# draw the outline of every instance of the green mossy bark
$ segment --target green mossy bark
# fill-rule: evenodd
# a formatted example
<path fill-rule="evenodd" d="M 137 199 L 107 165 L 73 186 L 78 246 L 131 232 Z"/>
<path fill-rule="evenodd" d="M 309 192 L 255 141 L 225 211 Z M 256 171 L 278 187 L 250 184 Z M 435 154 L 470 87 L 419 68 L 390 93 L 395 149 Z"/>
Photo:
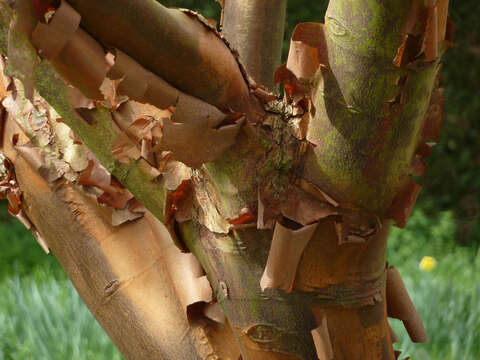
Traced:
<path fill-rule="evenodd" d="M 8 30 L 10 21 L 12 17 L 13 13 L 11 9 L 7 3 L 1 0 L 0 5 L 0 52 L 5 55 L 8 51 Z"/>
<path fill-rule="evenodd" d="M 31 60 L 35 65 L 33 74 L 34 86 L 42 97 L 55 109 L 65 122 L 85 143 L 94 153 L 105 167 L 123 184 L 127 184 L 130 191 L 156 216 L 162 221 L 164 217 L 165 191 L 161 183 L 149 180 L 147 175 L 143 173 L 135 161 L 125 164 L 116 161 L 111 152 L 111 148 L 119 134 L 114 130 L 112 117 L 108 109 L 102 108 L 88 111 L 94 121 L 90 124 L 83 120 L 75 110 L 68 99 L 68 87 L 48 61 L 39 62 L 37 58 Z M 4 55 L 8 55 L 9 24 L 12 19 L 13 13 L 6 2 L 0 1 L 0 50 Z M 15 46 L 22 46 L 26 54 L 36 53 L 27 38 L 23 41 L 17 42 Z M 9 63 L 8 70 L 14 74 L 19 73 L 22 69 L 15 68 L 16 64 Z"/>
<path fill-rule="evenodd" d="M 309 139 L 317 145 L 305 162 L 305 177 L 325 190 L 337 200 L 354 203 L 380 215 L 389 207 L 411 172 L 410 163 L 419 142 L 420 131 L 438 70 L 438 61 L 414 70 L 395 67 L 393 61 L 402 40 L 402 30 L 411 2 L 392 0 L 380 2 L 372 0 L 331 0 L 326 15 L 325 35 L 329 61 L 328 69 L 318 73 L 316 80 L 317 87 L 313 96 L 316 113 L 310 124 Z M 402 78 L 405 85 L 396 85 Z"/>
<path fill-rule="evenodd" d="M 268 255 L 272 233 L 271 229 L 261 231 L 254 228 L 233 231 L 227 235 L 213 234 L 200 225 L 192 222 L 180 223 L 180 232 L 182 238 L 204 267 L 218 300 L 221 304 L 237 337 L 246 337 L 264 351 L 270 351 L 277 353 L 294 355 L 304 359 L 316 359 L 316 352 L 310 332 L 316 326 L 310 309 L 314 301 L 314 294 L 295 292 L 288 294 L 280 290 L 269 289 L 262 292 L 259 283 Z M 241 344 L 245 343 L 240 339 Z"/>
<path fill-rule="evenodd" d="M 147 174 L 143 173 L 135 160 L 126 165 L 114 159 L 111 149 L 119 134 L 113 129 L 113 121 L 110 111 L 104 107 L 87 111 L 92 121 L 91 125 L 83 120 L 69 102 L 68 95 L 68 88 L 49 63 L 45 61 L 35 67 L 35 87 L 41 96 L 55 109 L 65 122 L 82 140 L 108 170 L 123 184 L 157 217 L 162 221 L 164 217 L 165 193 L 161 181 L 153 181 L 149 179 Z"/>

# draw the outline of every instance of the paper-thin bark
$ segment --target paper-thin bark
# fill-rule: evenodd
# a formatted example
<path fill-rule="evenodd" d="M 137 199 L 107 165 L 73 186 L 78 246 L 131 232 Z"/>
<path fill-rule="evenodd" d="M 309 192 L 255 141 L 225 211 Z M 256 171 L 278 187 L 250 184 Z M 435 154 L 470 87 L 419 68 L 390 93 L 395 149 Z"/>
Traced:
<path fill-rule="evenodd" d="M 170 246 L 174 246 L 166 230 L 159 234 L 157 220 L 144 218 L 115 228 L 111 227 L 109 209 L 100 207 L 92 197 L 76 186 L 65 182 L 52 188 L 10 144 L 12 134 L 22 132 L 9 116 L 4 136 L 5 142 L 4 152 L 15 164 L 15 172 L 23 194 L 23 204 L 28 216 L 48 242 L 49 246 L 66 271 L 83 300 L 123 354 L 128 359 L 208 359 L 212 356 L 219 356 L 226 359 L 237 360 L 239 354 L 228 324 L 220 325 L 206 321 L 189 325 L 170 273 L 166 250 Z"/>
<path fill-rule="evenodd" d="M 200 98 L 223 109 L 231 109 L 242 112 L 251 112 L 252 104 L 255 100 L 250 99 L 248 87 L 234 56 L 222 40 L 197 19 L 177 9 L 168 9 L 155 1 L 145 0 L 133 2 L 129 0 L 109 0 L 100 2 L 95 0 L 69 0 L 70 4 L 82 15 L 82 24 L 88 32 L 105 45 L 117 48 L 134 58 L 141 64 L 164 79 L 178 89 Z"/>
<path fill-rule="evenodd" d="M 437 71 L 434 45 L 432 39 L 443 32 L 437 27 L 445 22 L 439 11 L 425 10 L 435 31 L 409 24 L 419 20 L 409 12 L 413 1 L 392 0 L 381 2 L 331 0 L 325 25 L 308 24 L 297 27 L 288 61 L 276 74 L 286 87 L 285 103 L 277 102 L 265 92 L 260 97 L 269 114 L 246 123 L 235 145 L 176 185 L 172 191 L 165 192 L 166 179 L 153 183 L 154 173 L 139 177 L 140 161 L 124 168 L 110 153 L 114 133 L 109 109 L 100 109 L 75 112 L 67 95 L 68 89 L 45 61 L 35 67 L 35 86 L 107 167 L 158 218 L 167 219 L 178 238 L 195 254 L 207 274 L 218 302 L 223 308 L 239 344 L 243 359 L 313 359 L 319 357 L 346 359 L 394 359 L 391 334 L 387 319 L 387 304 L 400 292 L 386 292 L 386 240 L 391 218 L 401 227 L 406 221 L 418 191 L 409 186 L 412 160 L 422 146 L 421 131 L 436 132 L 437 127 L 422 125 Z M 244 79 L 228 73 L 228 84 L 244 84 L 231 90 L 218 78 L 209 78 L 224 71 L 225 67 L 203 51 L 202 41 L 221 39 L 192 14 L 174 12 L 141 0 L 138 7 L 122 0 L 115 11 L 114 32 L 102 23 L 109 1 L 100 3 L 89 1 L 70 1 L 83 15 L 82 25 L 104 45 L 112 44 L 176 87 L 224 110 L 229 107 L 246 114 L 249 121 L 256 108 Z M 261 289 L 260 280 L 267 264 L 274 235 L 270 225 L 282 220 L 291 230 L 306 225 L 316 229 L 300 258 L 298 252 L 289 270 L 287 291 L 294 276 L 293 291 L 288 294 L 279 289 Z M 136 26 L 132 20 L 137 16 L 158 25 L 154 31 L 163 33 L 158 48 L 147 33 L 150 25 L 147 21 Z M 412 53 L 412 29 L 421 29 L 418 52 Z M 273 273 L 272 287 L 283 287 L 278 262 Z M 157 60 L 148 57 L 161 47 L 164 51 L 170 45 L 173 50 Z M 224 53 L 227 63 L 231 64 L 231 51 L 223 44 L 214 55 Z M 291 191 L 294 184 L 313 197 L 307 201 L 302 191 Z M 131 30 L 124 48 L 120 38 Z M 178 51 L 185 51 L 191 58 L 182 59 Z M 171 75 L 165 74 L 167 64 L 174 70 Z M 158 27 L 161 19 L 170 33 Z M 192 64 L 192 59 L 202 59 L 202 63 Z"/>

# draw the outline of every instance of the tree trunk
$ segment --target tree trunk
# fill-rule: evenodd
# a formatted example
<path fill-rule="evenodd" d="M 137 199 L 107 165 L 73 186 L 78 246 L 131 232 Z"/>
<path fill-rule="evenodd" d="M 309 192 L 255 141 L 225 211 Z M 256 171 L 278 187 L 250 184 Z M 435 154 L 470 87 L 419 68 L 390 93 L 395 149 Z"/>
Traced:
<path fill-rule="evenodd" d="M 420 189 L 411 179 L 426 170 L 422 159 L 430 153 L 426 142 L 436 139 L 441 118 L 442 90 L 435 90 L 440 56 L 451 41 L 447 22 L 448 1 L 410 1 L 330 0 L 325 24 L 301 23 L 294 30 L 287 63 L 278 68 L 283 36 L 286 1 L 224 0 L 221 35 L 200 16 L 192 12 L 166 8 L 153 1 L 18 1 L 15 13 L 1 0 L 0 51 L 8 57 L 7 74 L 22 81 L 4 77 L 0 94 L 6 118 L 3 140 L 7 160 L 5 190 L 12 213 L 22 219 L 58 258 L 89 308 L 126 358 L 137 359 L 245 359 L 395 359 L 387 316 L 401 318 L 414 342 L 429 339 L 396 270 L 386 266 L 386 242 L 391 221 L 403 228 Z M 274 89 L 274 81 L 283 83 L 285 94 L 281 101 L 267 89 Z"/>

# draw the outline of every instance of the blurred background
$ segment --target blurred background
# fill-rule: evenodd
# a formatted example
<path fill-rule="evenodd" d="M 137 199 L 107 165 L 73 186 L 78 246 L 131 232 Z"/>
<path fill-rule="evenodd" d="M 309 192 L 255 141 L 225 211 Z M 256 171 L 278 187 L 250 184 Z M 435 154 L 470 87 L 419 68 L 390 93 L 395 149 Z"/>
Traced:
<path fill-rule="evenodd" d="M 445 56 L 441 82 L 447 98 L 442 135 L 431 157 L 427 159 L 429 169 L 427 174 L 417 179 L 423 188 L 415 209 L 406 229 L 392 229 L 388 247 L 388 262 L 399 269 L 430 336 L 430 343 L 412 345 L 401 323 L 392 320 L 392 326 L 401 339 L 394 347 L 402 351 L 402 358 L 410 355 L 412 360 L 475 360 L 480 358 L 480 187 L 480 28 L 478 19 L 480 4 L 475 0 L 450 0 L 450 15 L 456 27 L 455 39 L 456 47 L 450 49 Z M 2 199 L 0 208 L 0 360 L 35 359 L 53 360 L 122 359 L 120 355 L 81 301 L 58 263 L 52 255 L 45 255 L 28 231 L 15 219 L 8 215 L 6 203 Z M 285 57 L 291 32 L 297 23 L 308 21 L 322 22 L 327 0 L 289 0 L 284 52 Z M 164 5 L 190 8 L 198 11 L 208 18 L 219 18 L 220 6 L 213 0 L 161 0 Z"/>

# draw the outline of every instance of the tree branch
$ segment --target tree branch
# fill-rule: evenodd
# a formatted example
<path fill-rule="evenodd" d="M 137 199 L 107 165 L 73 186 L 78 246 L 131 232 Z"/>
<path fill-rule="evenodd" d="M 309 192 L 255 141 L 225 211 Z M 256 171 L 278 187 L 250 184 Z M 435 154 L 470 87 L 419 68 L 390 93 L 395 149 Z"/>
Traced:
<path fill-rule="evenodd" d="M 46 181 L 19 153 L 11 141 L 12 135 L 17 134 L 19 143 L 29 140 L 18 126 L 13 116 L 10 112 L 6 120 L 4 154 L 15 163 L 15 175 L 22 192 L 22 208 L 34 227 L 42 236 L 63 267 L 84 302 L 126 359 L 167 359 L 206 360 L 213 354 L 222 358 L 238 359 L 239 351 L 228 323 L 222 325 L 209 321 L 189 322 L 172 277 L 171 260 L 172 250 L 178 252 L 165 228 L 151 216 L 146 216 L 133 222 L 127 222 L 118 227 L 111 226 L 112 209 L 98 204 L 94 197 L 74 184 L 64 180 L 53 184 Z"/>
<path fill-rule="evenodd" d="M 194 192 L 191 219 L 179 213 L 178 231 L 205 268 L 242 347 L 242 354 L 250 359 L 280 359 L 313 358 L 315 339 L 318 357 L 358 359 L 394 359 L 386 316 L 385 285 L 385 248 L 390 219 L 403 224 L 419 191 L 408 176 L 414 172 L 412 160 L 418 160 L 417 148 L 423 144 L 422 124 L 437 70 L 437 36 L 428 17 L 439 12 L 422 8 L 428 16 L 413 17 L 402 0 L 380 2 L 331 0 L 325 26 L 312 23 L 299 25 L 293 36 L 288 62 L 277 75 L 285 81 L 287 104 L 280 104 L 263 93 L 270 113 L 261 123 L 247 123 L 235 145 L 214 162 L 206 164 L 190 178 Z M 110 153 L 114 133 L 109 111 L 104 108 L 82 112 L 89 123 L 82 120 L 67 99 L 67 89 L 49 65 L 42 63 L 34 66 L 34 84 L 114 174 L 159 218 L 163 219 L 165 195 L 158 184 L 141 175 L 141 169 L 135 161 L 127 165 L 116 163 Z M 163 50 L 172 45 L 175 56 L 161 54 L 160 66 L 152 59 L 149 68 L 157 64 L 159 72 L 168 72 L 165 63 L 179 68 L 193 66 L 204 83 L 212 74 L 196 62 L 177 62 L 184 49 L 194 60 L 211 58 L 202 54 L 202 41 L 175 27 L 183 24 L 192 29 L 184 14 L 178 15 L 144 1 L 136 8 L 122 0 L 114 22 L 124 33 L 138 25 L 131 12 L 149 20 L 149 11 L 156 13 L 152 20 L 159 27 L 161 18 L 174 35 L 164 34 L 166 40 L 159 40 Z M 157 48 L 153 40 L 143 45 L 150 25 L 140 24 L 141 31 L 126 41 L 128 49 L 122 46 L 122 33 L 110 34 L 112 28 L 102 24 L 108 6 L 115 8 L 111 0 L 96 6 L 92 0 L 74 2 L 85 12 L 84 26 L 107 45 L 111 42 L 145 64 Z M 289 254 L 288 233 L 294 233 L 307 245 L 302 257 L 286 261 L 286 281 L 269 281 L 293 293 L 285 294 L 277 289 L 262 291 L 260 284 L 261 275 L 277 273 L 283 260 L 274 254 Z M 209 98 L 219 106 L 229 98 L 238 109 L 253 108 L 249 94 L 238 103 L 229 90 L 212 96 L 206 83 Z M 179 84 L 192 93 L 199 90 L 192 80 L 178 75 Z M 411 21 L 428 21 L 420 26 L 408 28 Z M 272 252 L 270 244 L 286 247 Z M 271 229 L 278 225 L 280 239 Z M 271 307 L 272 299 L 279 302 L 277 308 Z M 277 270 L 264 269 L 265 263 Z"/>
<path fill-rule="evenodd" d="M 280 64 L 281 53 L 283 41 L 287 0 L 227 0 L 224 5 L 222 23 L 222 32 L 230 43 L 240 53 L 240 59 L 245 66 L 248 72 L 258 84 L 263 85 L 273 90 L 274 88 L 274 73 Z"/>
<path fill-rule="evenodd" d="M 248 86 L 232 52 L 218 36 L 195 17 L 176 9 L 168 9 L 153 0 L 130 1 L 126 0 L 108 0 L 99 2 L 95 0 L 70 0 L 69 2 L 82 16 L 82 26 L 95 38 L 108 47 L 118 48 L 132 57 L 145 67 L 167 81 L 176 88 L 210 103 L 224 110 L 230 108 L 238 112 L 251 113 L 251 108 L 261 111 L 254 99 L 250 99 Z"/>

